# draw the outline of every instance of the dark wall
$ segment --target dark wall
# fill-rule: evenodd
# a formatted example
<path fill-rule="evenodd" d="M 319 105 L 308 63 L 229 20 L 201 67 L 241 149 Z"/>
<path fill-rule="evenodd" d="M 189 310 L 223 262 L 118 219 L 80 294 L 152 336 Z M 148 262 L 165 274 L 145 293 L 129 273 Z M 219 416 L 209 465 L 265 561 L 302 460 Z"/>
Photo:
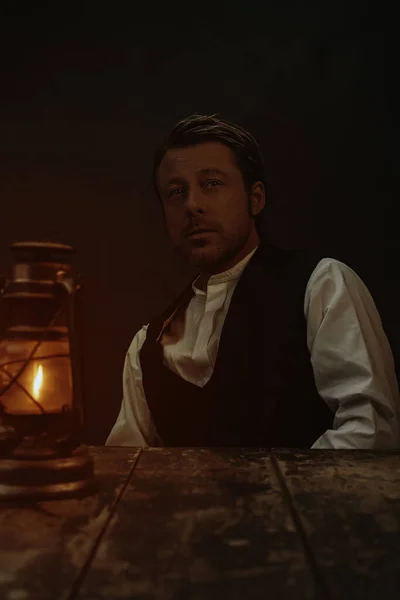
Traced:
<path fill-rule="evenodd" d="M 9 261 L 8 246 L 13 240 L 51 238 L 76 245 L 85 285 L 85 345 L 87 402 L 90 442 L 103 442 L 120 406 L 123 357 L 136 330 L 169 302 L 190 275 L 168 246 L 159 207 L 150 185 L 152 151 L 176 120 L 193 112 L 217 112 L 250 128 L 262 144 L 269 172 L 269 204 L 264 224 L 271 241 L 286 247 L 325 243 L 332 253 L 351 263 L 378 294 L 391 320 L 397 312 L 399 278 L 397 264 L 399 241 L 394 211 L 397 203 L 395 96 L 393 74 L 397 72 L 397 54 L 391 29 L 394 16 L 387 13 L 383 2 L 264 2 L 256 6 L 240 2 L 187 5 L 172 15 L 170 5 L 140 7 L 141 15 L 111 13 L 95 4 L 75 14 L 56 9 L 4 14 L 0 21 L 2 74 L 0 101 L 0 203 L 0 273 Z"/>

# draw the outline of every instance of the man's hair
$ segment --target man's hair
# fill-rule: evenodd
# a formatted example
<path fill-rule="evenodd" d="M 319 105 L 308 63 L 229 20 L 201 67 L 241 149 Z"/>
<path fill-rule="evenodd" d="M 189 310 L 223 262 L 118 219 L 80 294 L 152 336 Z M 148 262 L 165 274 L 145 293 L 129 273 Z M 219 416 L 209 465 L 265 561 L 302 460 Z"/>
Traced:
<path fill-rule="evenodd" d="M 169 149 L 187 147 L 210 141 L 219 142 L 230 148 L 232 152 L 237 166 L 241 172 L 247 193 L 250 194 L 252 186 L 255 182 L 260 181 L 266 186 L 266 176 L 265 167 L 259 144 L 252 135 L 240 126 L 221 119 L 216 115 L 202 115 L 194 114 L 178 122 L 160 147 L 155 151 L 153 167 L 153 183 L 156 194 L 160 198 L 157 179 L 158 170 L 164 156 Z M 255 219 L 256 226 L 259 232 L 262 211 Z"/>

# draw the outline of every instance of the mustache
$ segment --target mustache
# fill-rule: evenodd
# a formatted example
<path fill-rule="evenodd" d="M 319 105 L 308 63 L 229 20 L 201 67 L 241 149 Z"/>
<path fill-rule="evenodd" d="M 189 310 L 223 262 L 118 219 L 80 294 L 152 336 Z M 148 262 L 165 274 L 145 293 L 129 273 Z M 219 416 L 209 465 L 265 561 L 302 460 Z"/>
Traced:
<path fill-rule="evenodd" d="M 211 224 L 206 222 L 200 221 L 192 221 L 183 229 L 182 234 L 185 237 L 199 230 L 203 230 L 218 231 L 218 226 L 215 224 Z"/>

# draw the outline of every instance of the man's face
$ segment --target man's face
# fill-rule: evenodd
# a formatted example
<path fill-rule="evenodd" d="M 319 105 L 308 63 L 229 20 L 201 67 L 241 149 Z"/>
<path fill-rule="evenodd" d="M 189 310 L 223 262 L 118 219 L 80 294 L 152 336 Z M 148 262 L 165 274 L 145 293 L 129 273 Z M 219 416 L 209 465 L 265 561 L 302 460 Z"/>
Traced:
<path fill-rule="evenodd" d="M 240 253 L 252 237 L 256 234 L 254 222 L 249 210 L 249 202 L 253 208 L 252 215 L 257 214 L 264 207 L 264 198 L 262 184 L 258 184 L 258 189 L 255 193 L 255 203 L 251 201 L 245 187 L 242 175 L 234 160 L 234 156 L 230 148 L 218 142 L 207 142 L 185 148 L 170 149 L 163 158 L 158 173 L 158 185 L 163 205 L 167 229 L 173 245 L 194 265 L 207 270 L 226 263 Z"/>

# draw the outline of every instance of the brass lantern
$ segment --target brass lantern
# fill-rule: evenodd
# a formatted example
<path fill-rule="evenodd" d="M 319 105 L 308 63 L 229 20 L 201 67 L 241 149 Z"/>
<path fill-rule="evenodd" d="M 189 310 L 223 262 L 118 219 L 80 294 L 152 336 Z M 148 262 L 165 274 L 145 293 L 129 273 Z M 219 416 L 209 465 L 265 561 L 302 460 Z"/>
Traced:
<path fill-rule="evenodd" d="M 61 497 L 84 493 L 90 488 L 93 474 L 93 463 L 83 442 L 84 420 L 81 379 L 81 363 L 77 314 L 80 286 L 72 265 L 73 247 L 51 242 L 19 242 L 11 245 L 14 261 L 11 276 L 6 280 L 0 295 L 0 498 L 38 498 Z"/>

